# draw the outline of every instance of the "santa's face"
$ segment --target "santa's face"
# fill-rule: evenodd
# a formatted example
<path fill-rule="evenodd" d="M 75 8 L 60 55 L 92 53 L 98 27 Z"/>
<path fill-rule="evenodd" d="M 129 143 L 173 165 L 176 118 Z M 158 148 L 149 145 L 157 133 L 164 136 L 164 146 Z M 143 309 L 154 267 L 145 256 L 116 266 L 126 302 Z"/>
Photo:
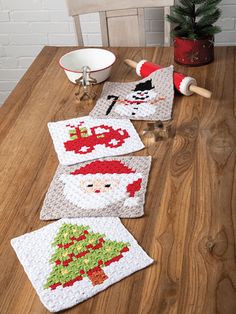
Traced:
<path fill-rule="evenodd" d="M 108 205 L 117 203 L 119 201 L 124 200 L 127 196 L 126 188 L 127 184 L 127 180 L 121 180 L 118 178 L 111 178 L 104 176 L 99 177 L 101 178 L 90 176 L 66 175 L 62 175 L 60 178 L 65 184 L 63 191 L 66 199 L 71 203 L 82 208 L 88 209 L 103 208 Z"/>
<path fill-rule="evenodd" d="M 155 113 L 155 106 L 148 103 L 143 103 L 145 104 L 131 104 L 127 105 L 123 104 L 117 105 L 114 110 L 120 115 L 122 116 L 131 117 L 136 117 L 134 116 L 140 117 L 144 117 L 149 116 Z"/>
<path fill-rule="evenodd" d="M 79 185 L 80 190 L 84 192 L 85 193 L 98 193 L 104 193 L 111 192 L 117 188 L 119 187 L 120 181 L 118 180 L 112 180 L 112 182 L 108 179 L 104 179 L 100 178 L 102 179 L 91 179 L 90 181 L 86 180 L 80 180 Z"/>

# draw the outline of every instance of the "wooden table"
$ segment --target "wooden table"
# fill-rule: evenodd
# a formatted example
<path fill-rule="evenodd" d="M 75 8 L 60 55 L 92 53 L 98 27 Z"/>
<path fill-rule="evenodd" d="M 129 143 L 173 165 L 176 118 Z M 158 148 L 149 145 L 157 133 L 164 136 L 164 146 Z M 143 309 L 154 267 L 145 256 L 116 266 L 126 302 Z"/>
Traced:
<path fill-rule="evenodd" d="M 185 68 L 175 65 L 177 69 L 195 77 L 199 84 L 213 91 L 213 98 L 209 100 L 196 96 L 189 97 L 175 96 L 172 126 L 176 128 L 176 138 L 149 145 L 135 155 L 153 155 L 153 160 L 146 200 L 145 216 L 138 219 L 122 219 L 124 224 L 150 256 L 156 260 L 155 264 L 121 281 L 98 295 L 68 311 L 68 313 L 91 313 L 95 314 L 114 313 L 122 314 L 151 313 L 207 314 L 218 313 L 236 313 L 236 280 L 235 249 L 236 227 L 236 196 L 235 147 L 236 135 L 235 104 L 236 48 L 230 47 L 216 48 L 215 63 L 198 68 Z M 78 103 L 73 95 L 78 88 L 68 81 L 64 73 L 58 66 L 58 61 L 61 56 L 74 48 L 45 47 L 0 110 L 0 189 L 1 193 L 0 208 L 1 251 L 0 280 L 0 313 L 43 313 L 47 312 L 41 303 L 10 245 L 10 239 L 49 224 L 39 220 L 39 214 L 45 194 L 54 175 L 58 162 L 47 127 L 47 122 L 60 120 L 85 115 L 92 109 L 94 103 Z M 111 81 L 131 81 L 137 79 L 136 73 L 122 62 L 125 57 L 137 60 L 146 59 L 165 65 L 173 63 L 173 52 L 171 48 L 115 48 L 111 49 L 118 57 L 112 72 Z M 146 122 L 133 122 L 139 132 L 146 127 Z M 100 94 L 102 84 L 95 88 Z"/>

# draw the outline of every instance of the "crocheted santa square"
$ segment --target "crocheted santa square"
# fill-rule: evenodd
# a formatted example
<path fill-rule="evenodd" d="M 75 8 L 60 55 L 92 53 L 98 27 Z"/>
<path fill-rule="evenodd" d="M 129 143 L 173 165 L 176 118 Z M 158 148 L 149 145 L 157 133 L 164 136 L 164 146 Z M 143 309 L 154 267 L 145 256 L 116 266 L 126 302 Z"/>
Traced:
<path fill-rule="evenodd" d="M 146 188 L 151 161 L 151 157 L 140 157 L 131 156 L 127 157 L 113 157 L 91 161 L 77 165 L 71 166 L 59 166 L 45 198 L 43 206 L 39 217 L 44 220 L 53 219 L 57 219 L 65 217 L 80 217 L 99 216 L 136 217 L 142 216 L 144 212 L 143 208 L 145 199 Z"/>
<path fill-rule="evenodd" d="M 154 72 L 142 80 L 130 83 L 119 83 L 107 82 L 104 84 L 103 91 L 93 110 L 90 112 L 90 116 L 101 118 L 112 118 L 138 120 L 161 120 L 163 121 L 171 119 L 173 100 L 174 96 L 173 77 L 173 66 L 164 68 Z"/>
<path fill-rule="evenodd" d="M 128 120 L 122 120 L 110 119 L 106 120 L 102 119 L 94 119 L 88 116 L 62 121 L 48 123 L 48 126 L 60 163 L 64 165 L 71 165 L 77 163 L 102 157 L 110 156 L 121 155 L 136 151 L 142 149 L 144 146 L 131 122 Z"/>
<path fill-rule="evenodd" d="M 52 312 L 56 312 L 73 306 L 91 297 L 115 283 L 137 271 L 150 265 L 153 261 L 141 248 L 131 234 L 127 231 L 118 218 L 82 218 L 78 219 L 62 219 L 38 230 L 21 236 L 10 241 L 28 277 L 36 291 L 41 301 L 48 310 Z"/>

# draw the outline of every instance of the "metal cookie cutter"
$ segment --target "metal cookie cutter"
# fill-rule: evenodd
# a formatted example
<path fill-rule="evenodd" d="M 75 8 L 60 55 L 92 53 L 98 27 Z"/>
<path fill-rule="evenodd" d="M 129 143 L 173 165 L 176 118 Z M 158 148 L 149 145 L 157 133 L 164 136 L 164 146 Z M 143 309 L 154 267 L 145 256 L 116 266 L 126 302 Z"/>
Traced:
<path fill-rule="evenodd" d="M 147 128 L 143 130 L 143 135 L 145 136 L 152 137 L 154 143 L 155 142 L 162 140 L 166 140 L 166 139 L 174 137 L 175 133 L 173 128 L 169 124 L 168 126 L 164 124 L 163 123 L 163 122 L 159 120 L 159 121 L 147 123 Z"/>
<path fill-rule="evenodd" d="M 96 95 L 97 94 L 92 91 L 92 85 L 96 84 L 97 82 L 98 81 L 94 78 L 90 76 L 91 69 L 87 66 L 83 66 L 82 69 L 82 76 L 78 79 L 76 80 L 76 84 L 80 85 L 79 90 L 79 91 L 75 93 L 76 98 L 81 101 L 85 99 L 95 99 Z"/>

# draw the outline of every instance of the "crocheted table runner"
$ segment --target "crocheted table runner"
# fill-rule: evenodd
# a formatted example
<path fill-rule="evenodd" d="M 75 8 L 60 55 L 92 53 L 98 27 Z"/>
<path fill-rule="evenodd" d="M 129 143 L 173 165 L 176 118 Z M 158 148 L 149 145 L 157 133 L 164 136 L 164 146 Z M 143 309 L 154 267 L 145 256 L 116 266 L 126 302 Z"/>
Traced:
<path fill-rule="evenodd" d="M 86 115 L 85 117 L 72 119 L 68 120 L 48 123 L 48 126 L 60 163 L 64 165 L 70 165 L 81 162 L 108 156 L 121 155 L 137 151 L 143 148 L 144 146 L 131 122 L 128 120 L 106 119 L 108 120 L 100 119 L 94 119 Z"/>
<path fill-rule="evenodd" d="M 171 66 L 154 72 L 149 76 L 139 81 L 128 83 L 119 83 L 107 82 L 104 84 L 103 91 L 93 110 L 90 112 L 90 116 L 101 118 L 122 118 L 136 120 L 161 120 L 163 121 L 171 119 L 173 100 L 174 96 L 173 77 L 173 66 Z"/>
<path fill-rule="evenodd" d="M 151 157 L 140 157 L 131 156 L 127 157 L 113 157 L 87 162 L 72 166 L 59 166 L 47 193 L 40 215 L 40 218 L 44 220 L 61 218 L 66 217 L 81 217 L 98 216 L 137 217 L 142 216 L 144 212 L 143 208 L 145 199 L 146 188 L 151 161 Z"/>
<path fill-rule="evenodd" d="M 62 219 L 38 230 L 21 236 L 10 241 L 28 277 L 35 289 L 41 301 L 48 310 L 52 312 L 56 312 L 73 306 L 87 299 L 133 273 L 150 265 L 153 261 L 141 248 L 131 234 L 127 231 L 118 218 L 82 218 L 78 219 Z"/>

